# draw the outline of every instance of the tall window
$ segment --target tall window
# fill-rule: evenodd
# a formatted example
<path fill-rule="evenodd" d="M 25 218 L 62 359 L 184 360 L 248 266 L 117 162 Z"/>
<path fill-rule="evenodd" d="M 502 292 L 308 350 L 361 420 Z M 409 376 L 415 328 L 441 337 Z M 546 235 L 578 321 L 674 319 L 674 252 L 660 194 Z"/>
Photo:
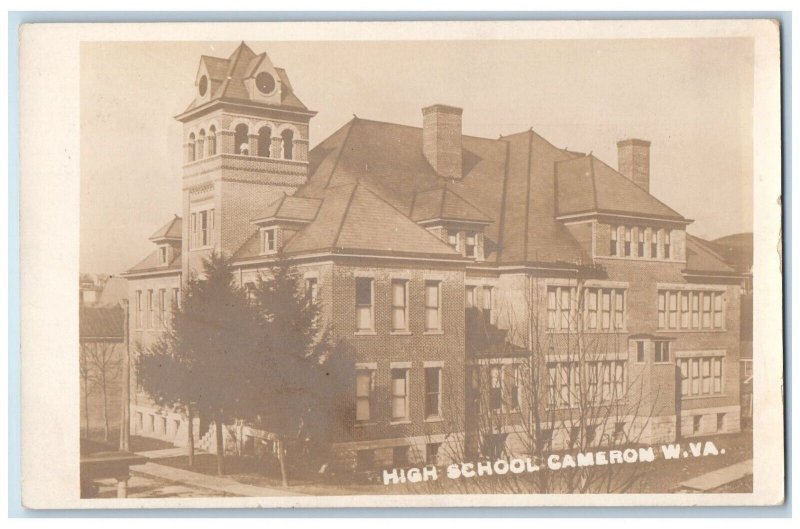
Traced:
<path fill-rule="evenodd" d="M 448 230 L 448 244 L 455 249 L 457 248 L 458 234 L 458 232 Z"/>
<path fill-rule="evenodd" d="M 681 358 L 677 359 L 677 363 L 680 370 L 681 378 L 681 396 L 692 396 L 722 393 L 723 385 L 723 358 L 719 357 L 698 357 L 696 358 Z"/>
<path fill-rule="evenodd" d="M 401 420 L 405 420 L 409 418 L 408 409 L 408 369 L 402 368 L 393 368 L 391 371 L 391 396 L 392 400 L 391 409 L 391 416 L 393 421 Z"/>
<path fill-rule="evenodd" d="M 440 281 L 425 281 L 425 331 L 441 331 L 441 285 Z"/>
<path fill-rule="evenodd" d="M 465 286 L 465 304 L 466 308 L 474 308 L 476 305 L 475 300 L 476 290 L 476 286 Z"/>
<path fill-rule="evenodd" d="M 442 369 L 439 367 L 425 367 L 425 418 L 441 417 L 441 383 Z"/>
<path fill-rule="evenodd" d="M 293 159 L 293 144 L 294 134 L 292 130 L 286 129 L 281 133 L 283 150 L 283 158 L 289 160 Z"/>
<path fill-rule="evenodd" d="M 212 239 L 214 224 L 214 209 L 208 209 L 192 213 L 191 218 L 191 240 L 193 248 L 198 248 L 207 247 L 212 245 Z"/>
<path fill-rule="evenodd" d="M 510 405 L 512 410 L 518 410 L 520 407 L 520 394 L 523 374 L 522 371 L 522 366 L 518 365 L 513 366 L 511 385 L 509 389 L 509 395 Z"/>
<path fill-rule="evenodd" d="M 270 228 L 262 230 L 262 243 L 263 253 L 275 253 L 277 250 L 277 228 Z"/>
<path fill-rule="evenodd" d="M 143 328 L 143 323 L 144 315 L 143 317 L 144 306 L 142 296 L 142 291 L 137 289 L 136 294 L 136 328 Z"/>
<path fill-rule="evenodd" d="M 490 368 L 490 408 L 494 411 L 500 411 L 502 408 L 502 376 L 503 374 L 502 367 L 495 366 Z"/>
<path fill-rule="evenodd" d="M 465 255 L 468 257 L 476 257 L 476 232 L 466 232 L 465 237 Z"/>
<path fill-rule="evenodd" d="M 179 309 L 181 304 L 180 301 L 180 288 L 173 288 L 172 291 L 172 303 L 173 307 Z"/>
<path fill-rule="evenodd" d="M 614 327 L 616 330 L 620 330 L 624 329 L 624 307 L 624 294 L 622 290 L 616 289 L 618 290 L 614 290 Z"/>
<path fill-rule="evenodd" d="M 631 227 L 624 227 L 624 234 L 625 238 L 624 243 L 624 256 L 627 257 L 631 256 Z"/>
<path fill-rule="evenodd" d="M 163 265 L 167 264 L 168 250 L 166 245 L 162 245 L 164 246 L 159 247 L 159 263 Z"/>
<path fill-rule="evenodd" d="M 645 247 L 644 230 L 640 228 L 637 231 L 638 238 L 637 251 L 637 257 L 644 257 L 644 249 Z"/>
<path fill-rule="evenodd" d="M 158 318 L 159 324 L 161 328 L 166 328 L 166 289 L 160 289 L 158 295 Z"/>
<path fill-rule="evenodd" d="M 483 308 L 484 314 L 487 319 L 487 321 L 492 322 L 493 320 L 493 306 L 494 302 L 493 298 L 494 292 L 494 288 L 491 286 L 483 286 Z"/>
<path fill-rule="evenodd" d="M 204 155 L 204 151 L 206 135 L 205 130 L 201 129 L 199 132 L 197 141 L 196 154 L 197 159 L 202 159 Z"/>
<path fill-rule="evenodd" d="M 234 134 L 234 153 L 236 154 L 249 155 L 249 139 L 248 134 L 249 132 L 247 124 L 240 124 L 235 127 Z"/>
<path fill-rule="evenodd" d="M 617 253 L 618 243 L 618 231 L 616 227 L 612 227 L 610 244 L 609 253 L 612 256 L 616 256 L 618 252 Z"/>
<path fill-rule="evenodd" d="M 305 283 L 305 290 L 306 296 L 312 303 L 317 301 L 318 293 L 318 282 L 317 278 L 306 278 Z"/>
<path fill-rule="evenodd" d="M 725 316 L 724 307 L 724 292 L 718 291 L 711 291 L 659 290 L 658 295 L 658 329 L 694 329 L 698 330 L 723 329 Z"/>
<path fill-rule="evenodd" d="M 670 363 L 670 342 L 666 341 L 654 341 L 654 363 Z"/>
<path fill-rule="evenodd" d="M 408 280 L 396 279 L 392 281 L 392 331 L 408 331 Z"/>
<path fill-rule="evenodd" d="M 586 297 L 587 309 L 587 325 L 589 329 L 596 329 L 598 320 L 598 294 L 597 289 L 589 289 Z"/>
<path fill-rule="evenodd" d="M 658 236 L 657 231 L 653 230 L 651 233 L 650 256 L 650 257 L 654 259 L 658 257 Z"/>
<path fill-rule="evenodd" d="M 636 359 L 637 363 L 646 363 L 645 346 L 645 342 L 641 340 L 635 342 L 636 344 Z"/>
<path fill-rule="evenodd" d="M 213 124 L 209 129 L 209 134 L 207 139 L 208 143 L 207 151 L 209 156 L 216 155 L 216 129 Z"/>
<path fill-rule="evenodd" d="M 603 289 L 601 297 L 601 308 L 602 312 L 601 323 L 601 327 L 604 331 L 610 329 L 611 317 L 611 291 Z"/>
<path fill-rule="evenodd" d="M 155 309 L 154 290 L 148 290 L 147 293 L 148 300 L 147 301 L 147 307 L 148 311 L 147 322 L 146 326 L 148 329 L 153 327 L 155 318 Z"/>
<path fill-rule="evenodd" d="M 260 157 L 270 157 L 271 137 L 271 128 L 265 126 L 258 130 L 258 150 L 257 155 Z"/>
<path fill-rule="evenodd" d="M 375 381 L 375 370 L 366 368 L 358 368 L 356 371 L 356 421 L 362 422 L 370 420 L 372 416 L 371 412 Z"/>
<path fill-rule="evenodd" d="M 671 232 L 667 229 L 664 233 L 664 259 L 670 259 L 671 252 L 670 247 L 671 249 Z"/>
<path fill-rule="evenodd" d="M 373 295 L 373 280 L 370 278 L 356 278 L 356 306 L 357 318 L 356 327 L 358 332 L 372 331 L 374 328 L 374 315 L 373 306 L 374 302 Z"/>
<path fill-rule="evenodd" d="M 189 161 L 196 161 L 196 137 L 194 133 L 191 133 L 189 136 L 188 155 Z"/>
<path fill-rule="evenodd" d="M 548 330 L 569 330 L 575 328 L 575 323 L 576 291 L 575 287 L 561 286 L 547 286 L 548 304 Z"/>

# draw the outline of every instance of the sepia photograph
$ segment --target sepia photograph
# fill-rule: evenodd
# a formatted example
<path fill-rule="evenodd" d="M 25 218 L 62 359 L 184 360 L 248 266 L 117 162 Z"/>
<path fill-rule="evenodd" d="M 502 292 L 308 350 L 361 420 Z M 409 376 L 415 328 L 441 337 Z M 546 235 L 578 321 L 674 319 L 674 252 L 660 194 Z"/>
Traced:
<path fill-rule="evenodd" d="M 756 100 L 780 104 L 758 79 L 764 67 L 760 38 L 777 47 L 777 25 L 755 37 L 729 30 L 716 35 L 638 36 L 591 31 L 558 38 L 551 31 L 449 36 L 434 23 L 408 39 L 366 31 L 351 39 L 333 23 L 329 33 L 343 38 L 277 37 L 268 23 L 225 39 L 79 38 L 77 157 L 74 293 L 76 340 L 60 343 L 75 395 L 62 403 L 75 423 L 62 433 L 80 450 L 69 454 L 75 504 L 102 507 L 136 499 L 142 507 L 162 499 L 268 498 L 293 504 L 299 498 L 347 497 L 352 506 L 403 504 L 404 498 L 423 498 L 427 505 L 514 504 L 505 498 L 564 498 L 578 506 L 609 495 L 647 504 L 754 497 L 754 481 L 782 477 L 781 400 L 758 408 L 767 374 L 781 373 L 782 343 L 754 336 L 754 316 L 781 309 L 781 298 L 759 299 L 758 285 L 780 283 L 780 224 L 758 224 L 757 181 L 780 182 L 780 156 L 770 159 L 778 173 L 756 166 L 759 151 L 774 138 L 760 137 Z M 769 440 L 779 469 L 754 464 L 754 437 Z M 665 495 L 657 501 L 635 500 L 642 495 Z M 763 206 L 780 211 L 774 195 Z"/>

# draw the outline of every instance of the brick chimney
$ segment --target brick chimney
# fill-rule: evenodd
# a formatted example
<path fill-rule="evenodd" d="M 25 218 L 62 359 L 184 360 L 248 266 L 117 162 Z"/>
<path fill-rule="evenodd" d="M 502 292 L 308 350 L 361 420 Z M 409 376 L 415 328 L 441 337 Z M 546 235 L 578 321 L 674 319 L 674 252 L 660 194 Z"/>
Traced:
<path fill-rule="evenodd" d="M 423 117 L 423 152 L 429 163 L 440 176 L 452 179 L 462 179 L 462 143 L 461 139 L 462 127 L 462 109 L 455 107 L 437 104 L 422 109 Z"/>
<path fill-rule="evenodd" d="M 645 140 L 637 139 L 627 139 L 617 142 L 618 152 L 618 171 L 638 186 L 649 192 L 650 184 L 650 142 Z"/>

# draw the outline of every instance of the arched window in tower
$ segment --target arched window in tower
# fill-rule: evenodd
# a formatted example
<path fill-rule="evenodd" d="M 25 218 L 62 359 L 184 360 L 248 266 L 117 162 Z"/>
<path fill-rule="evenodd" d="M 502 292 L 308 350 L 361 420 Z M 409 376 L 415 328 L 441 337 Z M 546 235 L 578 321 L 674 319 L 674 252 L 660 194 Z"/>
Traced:
<path fill-rule="evenodd" d="M 292 130 L 287 129 L 282 132 L 283 158 L 290 160 L 293 158 L 293 137 L 294 135 Z"/>
<path fill-rule="evenodd" d="M 214 125 L 211 125 L 209 130 L 208 139 L 207 137 L 208 147 L 207 151 L 209 156 L 216 155 L 216 129 Z"/>
<path fill-rule="evenodd" d="M 196 151 L 196 155 L 198 159 L 202 159 L 204 156 L 204 149 L 206 137 L 206 133 L 204 129 L 201 129 L 198 135 L 198 138 Z"/>
<path fill-rule="evenodd" d="M 189 162 L 195 161 L 196 157 L 195 147 L 196 143 L 196 138 L 194 132 L 189 135 L 188 156 Z"/>
<path fill-rule="evenodd" d="M 258 132 L 258 151 L 257 155 L 260 157 L 270 157 L 271 135 L 271 130 L 268 126 L 263 126 Z"/>
<path fill-rule="evenodd" d="M 235 127 L 234 144 L 234 153 L 236 154 L 249 155 L 249 150 L 248 127 L 246 124 L 240 124 Z"/>

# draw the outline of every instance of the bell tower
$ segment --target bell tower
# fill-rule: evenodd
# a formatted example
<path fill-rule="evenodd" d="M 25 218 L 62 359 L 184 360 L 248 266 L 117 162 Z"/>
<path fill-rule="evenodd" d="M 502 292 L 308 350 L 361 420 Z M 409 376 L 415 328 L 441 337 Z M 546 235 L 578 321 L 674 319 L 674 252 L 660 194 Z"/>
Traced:
<path fill-rule="evenodd" d="M 263 208 L 284 194 L 292 194 L 308 179 L 308 153 L 309 121 L 317 113 L 308 109 L 295 94 L 285 70 L 274 66 L 266 53 L 256 54 L 243 41 L 229 58 L 201 56 L 194 84 L 195 96 L 187 109 L 175 118 L 183 124 L 183 214 L 182 265 L 184 279 L 202 270 L 202 260 L 213 250 L 231 255 L 252 235 L 254 229 L 251 222 Z"/>

